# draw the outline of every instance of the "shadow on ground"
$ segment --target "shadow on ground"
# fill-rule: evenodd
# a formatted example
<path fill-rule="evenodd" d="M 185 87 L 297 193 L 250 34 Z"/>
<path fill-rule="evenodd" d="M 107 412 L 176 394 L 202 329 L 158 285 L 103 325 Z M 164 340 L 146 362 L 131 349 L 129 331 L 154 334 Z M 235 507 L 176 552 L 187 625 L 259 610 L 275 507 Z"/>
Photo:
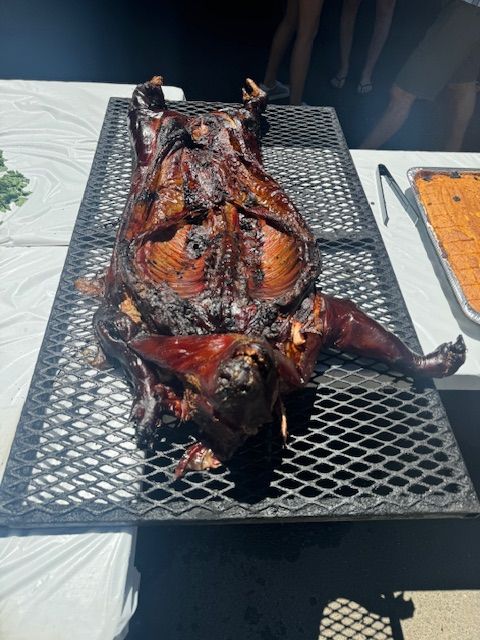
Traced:
<path fill-rule="evenodd" d="M 142 576 L 138 609 L 130 625 L 128 640 L 176 640 L 180 638 L 218 640 L 271 640 L 285 638 L 292 640 L 342 637 L 374 637 L 380 640 L 402 640 L 401 621 L 415 614 L 414 604 L 401 596 L 401 591 L 430 590 L 480 589 L 480 556 L 478 552 L 480 520 L 419 520 L 342 523 L 306 523 L 275 525 L 170 526 L 139 529 L 135 562 Z M 480 449 L 480 434 L 475 425 L 480 407 L 480 400 L 475 392 L 446 392 L 442 397 L 470 472 L 478 490 L 480 483 L 477 460 Z"/>
<path fill-rule="evenodd" d="M 412 603 L 392 594 L 401 590 L 480 589 L 480 560 L 477 550 L 480 528 L 479 521 L 398 522 L 196 527 L 172 527 L 139 530 L 136 564 L 142 575 L 139 607 L 130 625 L 128 640 L 148 640 L 160 637 L 164 640 L 175 640 L 181 638 L 219 640 L 262 639 L 317 639 L 322 627 L 322 638 L 333 637 L 326 631 L 354 629 L 358 633 L 376 630 L 379 638 L 402 639 L 400 621 L 414 615 Z"/>

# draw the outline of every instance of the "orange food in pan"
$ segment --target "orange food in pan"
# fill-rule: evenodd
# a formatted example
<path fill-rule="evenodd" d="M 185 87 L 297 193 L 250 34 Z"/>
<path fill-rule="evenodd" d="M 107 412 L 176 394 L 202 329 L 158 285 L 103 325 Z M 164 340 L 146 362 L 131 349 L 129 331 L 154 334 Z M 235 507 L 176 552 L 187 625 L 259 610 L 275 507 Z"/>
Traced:
<path fill-rule="evenodd" d="M 471 172 L 433 173 L 425 171 L 416 176 L 415 180 L 422 204 L 426 212 L 428 220 L 437 238 L 443 253 L 458 281 L 469 304 L 475 311 L 480 312 L 480 172 Z"/>

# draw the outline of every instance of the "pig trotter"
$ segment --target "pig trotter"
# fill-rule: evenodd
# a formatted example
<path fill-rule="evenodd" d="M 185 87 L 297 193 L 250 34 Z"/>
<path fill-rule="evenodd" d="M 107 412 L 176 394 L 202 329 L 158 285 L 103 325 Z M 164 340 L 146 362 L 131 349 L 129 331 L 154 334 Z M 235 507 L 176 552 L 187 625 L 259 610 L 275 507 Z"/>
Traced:
<path fill-rule="evenodd" d="M 418 371 L 426 376 L 438 378 L 449 376 L 456 372 L 460 366 L 464 363 L 466 355 L 466 347 L 462 336 L 460 334 L 455 342 L 444 343 L 438 347 L 435 351 L 425 356 L 419 356 L 417 360 Z"/>
<path fill-rule="evenodd" d="M 267 94 L 261 89 L 258 86 L 251 78 L 247 78 L 245 82 L 247 89 L 243 88 L 242 91 L 242 97 L 244 105 L 247 109 L 251 111 L 254 115 L 258 115 L 265 111 L 267 104 Z"/>
<path fill-rule="evenodd" d="M 177 466 L 175 472 L 176 479 L 182 477 L 187 470 L 201 471 L 219 467 L 223 464 L 216 458 L 211 449 L 200 443 L 193 443 L 185 452 Z"/>

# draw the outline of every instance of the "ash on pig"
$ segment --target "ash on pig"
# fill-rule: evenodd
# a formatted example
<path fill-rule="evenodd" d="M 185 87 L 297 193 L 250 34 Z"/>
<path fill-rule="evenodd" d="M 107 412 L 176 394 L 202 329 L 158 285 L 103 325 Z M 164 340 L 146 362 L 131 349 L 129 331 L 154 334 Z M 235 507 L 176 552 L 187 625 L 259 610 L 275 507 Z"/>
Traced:
<path fill-rule="evenodd" d="M 101 287 L 90 282 L 89 292 L 103 297 L 93 322 L 103 352 L 122 366 L 134 389 L 132 416 L 141 442 L 150 443 L 163 409 L 183 420 L 192 420 L 198 425 L 200 441 L 188 448 L 176 469 L 177 476 L 189 469 L 201 470 L 216 467 L 229 459 L 248 437 L 257 433 L 265 423 L 277 420 L 285 441 L 287 437 L 287 419 L 281 397 L 309 381 L 319 350 L 332 346 L 381 361 L 412 376 L 440 377 L 453 374 L 465 360 L 465 345 L 461 337 L 425 356 L 413 353 L 398 338 L 362 312 L 352 302 L 322 294 L 314 285 L 320 273 L 320 251 L 307 224 L 277 182 L 263 170 L 260 148 L 260 117 L 266 106 L 266 95 L 249 79 L 240 109 L 227 108 L 190 118 L 166 107 L 162 90 L 162 78 L 156 77 L 135 89 L 129 111 L 130 132 L 135 156 L 131 187 L 114 246 L 111 263 Z"/>

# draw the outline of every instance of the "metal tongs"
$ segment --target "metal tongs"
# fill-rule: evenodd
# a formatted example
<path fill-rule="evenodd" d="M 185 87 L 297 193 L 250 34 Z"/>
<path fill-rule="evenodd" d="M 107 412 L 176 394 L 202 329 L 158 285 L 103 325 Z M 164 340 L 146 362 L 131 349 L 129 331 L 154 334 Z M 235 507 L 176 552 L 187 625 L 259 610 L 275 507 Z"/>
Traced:
<path fill-rule="evenodd" d="M 376 174 L 377 186 L 380 198 L 379 198 L 382 220 L 385 226 L 387 226 L 389 219 L 383 188 L 382 177 L 385 177 L 392 190 L 400 202 L 407 212 L 414 225 L 417 225 L 419 217 L 415 207 L 405 195 L 403 191 L 384 164 L 378 164 Z"/>

